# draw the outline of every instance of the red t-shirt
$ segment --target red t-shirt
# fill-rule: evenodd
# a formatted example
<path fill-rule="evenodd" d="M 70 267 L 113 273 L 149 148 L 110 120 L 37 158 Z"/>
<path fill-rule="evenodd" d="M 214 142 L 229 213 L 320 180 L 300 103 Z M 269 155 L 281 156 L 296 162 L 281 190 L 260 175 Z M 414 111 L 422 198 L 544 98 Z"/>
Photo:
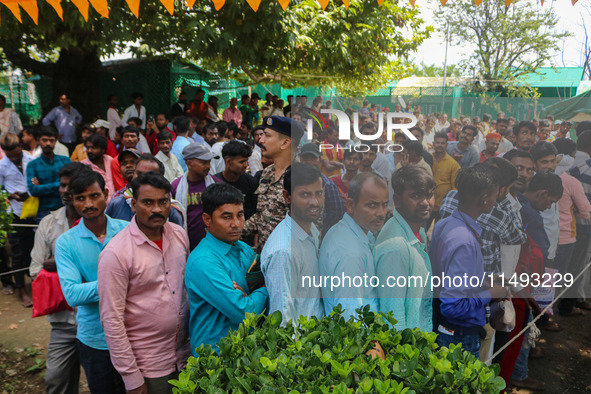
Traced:
<path fill-rule="evenodd" d="M 163 240 L 161 239 L 157 241 L 154 241 L 154 242 L 162 251 L 163 247 Z"/>

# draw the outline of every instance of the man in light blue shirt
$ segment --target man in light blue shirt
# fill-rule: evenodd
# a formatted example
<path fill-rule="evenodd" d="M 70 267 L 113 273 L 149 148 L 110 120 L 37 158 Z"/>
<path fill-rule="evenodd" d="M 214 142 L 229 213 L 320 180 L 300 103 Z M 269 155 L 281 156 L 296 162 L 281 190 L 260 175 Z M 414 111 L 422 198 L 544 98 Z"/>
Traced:
<path fill-rule="evenodd" d="M 378 312 L 379 308 L 376 290 L 370 279 L 376 276 L 372 251 L 375 240 L 374 234 L 380 231 L 385 221 L 389 202 L 387 181 L 377 173 L 366 172 L 357 175 L 350 181 L 348 197 L 346 201 L 347 212 L 341 221 L 330 229 L 324 239 L 320 251 L 319 261 L 321 278 L 328 277 L 327 284 L 322 286 L 322 294 L 324 298 L 325 313 L 329 314 L 338 303 L 342 305 L 344 312 L 344 317 L 357 316 L 356 309 L 369 305 L 371 311 Z"/>
<path fill-rule="evenodd" d="M 59 106 L 55 107 L 43 118 L 42 122 L 44 126 L 49 126 L 53 123 L 55 127 L 58 131 L 59 137 L 58 139 L 68 147 L 71 154 L 77 141 L 76 130 L 76 126 L 82 122 L 82 117 L 76 109 L 70 105 L 70 97 L 66 94 L 59 95 Z"/>
<path fill-rule="evenodd" d="M 471 146 L 477 134 L 478 136 L 478 131 L 475 126 L 470 125 L 466 125 L 460 131 L 457 142 L 451 142 L 448 144 L 447 153 L 455 159 L 462 168 L 471 167 L 480 161 L 480 154 Z"/>
<path fill-rule="evenodd" d="M 90 390 L 94 393 L 125 393 L 123 381 L 111 363 L 107 345 L 100 319 L 97 275 L 99 255 L 105 246 L 115 235 L 129 224 L 128 222 L 109 218 L 105 213 L 108 192 L 105 188 L 104 178 L 98 173 L 90 170 L 85 170 L 74 175 L 70 181 L 69 188 L 75 209 L 82 217 L 79 223 L 58 238 L 55 247 L 55 260 L 62 290 L 67 303 L 73 307 L 78 307 L 76 318 L 78 325 L 77 333 L 79 357 L 85 372 Z"/>
<path fill-rule="evenodd" d="M 319 232 L 313 223 L 319 218 L 322 213 L 324 198 L 322 175 L 319 169 L 313 166 L 301 163 L 294 163 L 286 172 L 284 178 L 284 199 L 290 206 L 290 213 L 278 225 L 267 240 L 261 254 L 261 267 L 269 294 L 269 314 L 279 310 L 283 314 L 282 326 L 291 320 L 295 324 L 301 316 L 322 318 L 325 314 L 320 287 L 312 287 L 310 283 L 319 276 L 318 258 L 319 246 Z M 304 285 L 304 280 L 310 281 Z"/>
<path fill-rule="evenodd" d="M 384 226 L 377 239 L 374 251 L 376 273 L 384 287 L 378 286 L 377 291 L 380 302 L 380 311 L 387 313 L 391 311 L 398 322 L 395 327 L 400 330 L 417 327 L 428 332 L 433 330 L 432 313 L 432 292 L 428 281 L 431 271 L 431 265 L 426 249 L 427 238 L 422 224 L 429 218 L 433 210 L 435 182 L 425 168 L 412 164 L 397 169 L 392 178 L 392 184 L 395 209 L 392 217 Z M 388 277 L 395 277 L 397 282 L 395 287 L 387 284 Z"/>
<path fill-rule="evenodd" d="M 189 131 L 190 119 L 184 116 L 178 116 L 174 123 L 176 127 L 175 131 L 177 136 L 174 142 L 170 153 L 174 155 L 177 159 L 182 168 L 186 172 L 187 170 L 187 166 L 182 153 L 183 149 L 188 145 L 194 142 L 192 140 L 188 135 Z"/>
<path fill-rule="evenodd" d="M 203 219 L 208 231 L 205 237 L 189 256 L 185 273 L 185 283 L 189 298 L 190 308 L 190 318 L 189 325 L 192 354 L 197 357 L 195 349 L 201 345 L 208 345 L 217 350 L 217 345 L 222 337 L 227 336 L 230 330 L 236 330 L 244 319 L 246 313 L 262 313 L 265 308 L 268 296 L 267 289 L 263 287 L 249 286 L 246 275 L 256 262 L 257 256 L 250 246 L 239 240 L 245 223 L 242 192 L 227 183 L 216 183 L 207 187 L 202 195 Z"/>

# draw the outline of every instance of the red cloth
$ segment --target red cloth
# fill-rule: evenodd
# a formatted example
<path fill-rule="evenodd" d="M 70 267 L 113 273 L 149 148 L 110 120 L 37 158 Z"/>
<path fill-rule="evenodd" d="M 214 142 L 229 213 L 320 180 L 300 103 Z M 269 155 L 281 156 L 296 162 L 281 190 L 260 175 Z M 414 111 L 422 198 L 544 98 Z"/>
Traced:
<path fill-rule="evenodd" d="M 157 140 L 157 135 L 160 133 L 156 132 L 151 132 L 153 133 L 147 134 L 145 135 L 149 147 L 153 155 L 156 155 L 159 151 Z M 174 142 L 176 138 L 176 133 L 167 127 L 163 132 L 166 131 L 170 132 L 172 135 L 172 141 Z"/>
<path fill-rule="evenodd" d="M 67 303 L 63 294 L 59 281 L 58 272 L 49 272 L 44 269 L 42 269 L 32 283 L 32 294 L 33 302 L 32 317 L 35 318 L 35 317 L 47 315 L 65 310 L 74 311 Z"/>
<path fill-rule="evenodd" d="M 341 146 L 337 142 L 337 146 L 336 150 L 337 152 L 337 156 L 336 160 L 340 162 L 344 161 L 343 160 L 343 150 Z M 325 149 L 324 151 L 330 161 L 335 161 L 333 149 Z M 323 143 L 329 145 L 331 145 L 330 144 L 326 138 Z"/>
<path fill-rule="evenodd" d="M 157 241 L 154 241 L 155 244 L 162 250 L 163 250 L 163 239 L 161 239 Z"/>
<path fill-rule="evenodd" d="M 118 160 L 118 154 L 114 159 L 111 164 L 111 168 L 114 186 L 115 186 L 115 190 L 119 190 L 126 186 L 128 184 L 127 183 L 123 178 L 121 174 L 120 164 Z"/>
<path fill-rule="evenodd" d="M 202 101 L 199 103 L 192 101 L 190 106 L 187 112 L 187 116 L 190 117 L 196 117 L 201 120 L 207 119 L 208 107 L 206 103 Z"/>
<path fill-rule="evenodd" d="M 506 348 L 500 362 L 501 370 L 499 375 L 505 380 L 507 387 L 509 386 L 509 382 L 523 343 L 524 335 L 522 335 L 518 338 Z M 526 323 L 525 318 L 526 306 L 524 301 L 519 298 L 513 298 L 512 301 L 515 311 L 516 317 L 516 326 L 510 333 L 509 340 L 513 339 L 524 327 Z"/>
<path fill-rule="evenodd" d="M 108 143 L 108 148 L 107 146 L 106 154 L 114 158 L 119 154 L 115 145 L 111 140 L 107 139 Z"/>
<path fill-rule="evenodd" d="M 480 158 L 479 162 L 484 162 L 487 158 L 485 154 L 484 155 L 484 151 L 483 151 L 481 152 L 480 153 Z M 494 157 L 498 156 L 500 154 L 497 152 L 496 151 Z"/>

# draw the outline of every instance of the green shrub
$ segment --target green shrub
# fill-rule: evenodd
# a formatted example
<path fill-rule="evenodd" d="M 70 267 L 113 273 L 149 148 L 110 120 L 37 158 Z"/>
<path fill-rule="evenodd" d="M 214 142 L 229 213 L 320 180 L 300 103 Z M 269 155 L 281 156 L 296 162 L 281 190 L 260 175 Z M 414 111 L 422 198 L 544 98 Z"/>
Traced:
<path fill-rule="evenodd" d="M 347 321 L 341 316 L 342 310 L 338 306 L 331 315 L 320 320 L 301 318 L 298 327 L 280 327 L 282 317 L 279 311 L 267 317 L 248 314 L 239 328 L 220 340 L 219 354 L 208 345 L 197 348 L 198 358 L 190 357 L 185 371 L 181 372 L 178 380 L 171 381 L 176 393 L 339 393 L 499 393 L 505 386 L 503 379 L 498 377 L 499 365 L 488 367 L 459 346 L 450 345 L 450 349 L 437 347 L 435 333 L 408 329 L 401 331 L 391 328 L 397 321 L 391 315 L 371 313 L 368 306 L 364 310 L 358 309 L 358 317 Z M 387 355 L 384 360 L 366 355 L 367 351 L 372 349 L 374 340 L 378 340 Z"/>
<path fill-rule="evenodd" d="M 1 189 L 0 194 L 0 247 L 4 246 L 7 240 L 8 234 L 12 233 L 12 229 L 11 224 L 13 220 L 13 214 L 9 212 L 10 204 L 7 198 L 9 193 Z"/>

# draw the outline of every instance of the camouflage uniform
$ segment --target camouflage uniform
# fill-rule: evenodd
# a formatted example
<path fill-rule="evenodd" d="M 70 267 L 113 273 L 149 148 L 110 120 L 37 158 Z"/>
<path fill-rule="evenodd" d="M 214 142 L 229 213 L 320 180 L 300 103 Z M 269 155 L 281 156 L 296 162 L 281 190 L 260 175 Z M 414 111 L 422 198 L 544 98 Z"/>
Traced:
<path fill-rule="evenodd" d="M 242 237 L 243 239 L 254 234 L 258 234 L 258 241 L 256 250 L 259 254 L 271 233 L 279 223 L 285 218 L 289 208 L 283 197 L 283 183 L 285 172 L 275 181 L 275 165 L 269 165 L 262 173 L 259 186 L 255 193 L 258 195 L 257 208 L 257 212 L 249 218 L 245 225 Z"/>

